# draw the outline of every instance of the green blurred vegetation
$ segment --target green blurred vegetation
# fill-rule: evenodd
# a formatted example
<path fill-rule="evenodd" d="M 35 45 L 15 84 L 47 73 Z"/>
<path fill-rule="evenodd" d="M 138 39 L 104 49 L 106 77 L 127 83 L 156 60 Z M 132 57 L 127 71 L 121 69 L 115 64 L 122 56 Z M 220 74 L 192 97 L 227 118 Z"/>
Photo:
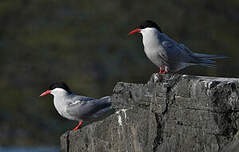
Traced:
<path fill-rule="evenodd" d="M 116 82 L 121 81 L 139 83 L 146 83 L 152 73 L 159 71 L 144 55 L 143 48 L 140 35 L 128 36 L 127 33 L 134 29 L 140 22 L 146 19 L 151 19 L 159 23 L 164 32 L 176 40 L 183 43 L 196 52 L 226 55 L 233 58 L 219 61 L 216 68 L 193 67 L 180 72 L 188 74 L 233 77 L 238 77 L 239 73 L 238 57 L 239 27 L 239 0 L 224 0 L 220 1 L 212 0 L 189 0 L 147 1 L 125 0 L 117 1 L 103 0 L 99 1 L 95 0 L 90 1 L 64 0 L 0 0 L 0 66 L 1 70 L 0 79 L 0 146 L 21 146 L 54 145 L 59 144 L 59 136 L 65 131 L 74 127 L 75 123 L 64 119 L 59 116 L 53 106 L 52 97 L 39 98 L 40 94 L 53 82 L 63 80 L 68 83 L 74 92 L 93 97 L 99 97 L 112 94 L 113 88 Z"/>

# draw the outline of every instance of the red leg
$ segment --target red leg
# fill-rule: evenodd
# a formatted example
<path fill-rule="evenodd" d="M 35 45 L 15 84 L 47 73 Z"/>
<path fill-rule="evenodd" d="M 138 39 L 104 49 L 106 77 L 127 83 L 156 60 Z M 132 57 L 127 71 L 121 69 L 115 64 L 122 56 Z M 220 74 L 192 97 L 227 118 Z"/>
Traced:
<path fill-rule="evenodd" d="M 160 66 L 160 71 L 157 73 L 162 74 L 166 74 L 166 71 L 165 68 L 163 72 L 161 67 Z"/>
<path fill-rule="evenodd" d="M 73 130 L 78 130 L 78 129 L 83 123 L 81 120 L 79 123 Z"/>
<path fill-rule="evenodd" d="M 162 68 L 160 66 L 160 71 L 157 73 L 162 74 Z"/>
<path fill-rule="evenodd" d="M 168 71 L 168 67 L 166 65 L 164 68 L 164 72 L 160 66 L 160 72 L 159 70 L 158 74 L 166 74 Z"/>

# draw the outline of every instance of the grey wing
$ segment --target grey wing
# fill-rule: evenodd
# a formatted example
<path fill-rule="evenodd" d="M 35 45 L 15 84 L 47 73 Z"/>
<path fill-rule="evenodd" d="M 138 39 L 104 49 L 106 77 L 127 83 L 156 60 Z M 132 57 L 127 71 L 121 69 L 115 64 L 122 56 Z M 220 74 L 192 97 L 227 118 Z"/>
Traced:
<path fill-rule="evenodd" d="M 195 53 L 193 52 L 187 47 L 183 44 L 179 44 L 179 47 L 187 53 L 190 58 L 190 60 L 186 63 L 201 63 L 202 65 L 204 64 L 209 66 L 209 65 L 214 63 L 216 62 L 209 59 L 214 58 L 225 58 L 225 56 L 211 55 L 205 54 Z M 214 65 L 210 65 L 212 66 Z"/>
<path fill-rule="evenodd" d="M 178 63 L 181 62 L 188 63 L 192 63 L 197 62 L 197 60 L 193 55 L 192 51 L 190 51 L 187 47 L 182 44 L 180 44 L 175 41 L 171 39 L 165 34 L 161 36 L 161 43 L 167 54 L 168 58 L 170 62 Z"/>
<path fill-rule="evenodd" d="M 102 97 L 104 98 L 89 100 L 81 101 L 77 102 L 74 104 L 70 104 L 66 109 L 67 113 L 68 113 L 74 117 L 77 117 L 77 119 L 82 119 L 80 120 L 89 119 L 96 113 L 103 109 L 108 107 L 111 106 L 110 97 Z"/>

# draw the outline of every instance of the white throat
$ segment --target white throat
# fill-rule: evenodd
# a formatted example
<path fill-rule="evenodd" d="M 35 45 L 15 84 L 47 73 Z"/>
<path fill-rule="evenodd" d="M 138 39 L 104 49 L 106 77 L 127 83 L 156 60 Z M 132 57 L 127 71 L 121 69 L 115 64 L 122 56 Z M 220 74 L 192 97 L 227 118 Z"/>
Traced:
<path fill-rule="evenodd" d="M 160 44 L 159 35 L 159 31 L 155 28 L 144 28 L 146 29 L 142 29 L 141 32 L 141 33 L 143 37 L 143 42 L 144 48 L 147 48 L 151 50 L 151 49 L 158 48 L 158 47 Z"/>
<path fill-rule="evenodd" d="M 51 89 L 51 94 L 55 97 L 61 96 L 65 96 L 68 95 L 68 92 L 65 90 L 61 88 L 56 88 L 52 90 Z"/>

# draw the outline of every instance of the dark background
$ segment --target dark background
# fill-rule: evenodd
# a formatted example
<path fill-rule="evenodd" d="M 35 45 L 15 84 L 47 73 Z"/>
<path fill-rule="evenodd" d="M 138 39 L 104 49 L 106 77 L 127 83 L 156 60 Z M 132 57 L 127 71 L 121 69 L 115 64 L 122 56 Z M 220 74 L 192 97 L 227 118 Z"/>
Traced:
<path fill-rule="evenodd" d="M 179 72 L 187 74 L 227 77 L 239 77 L 239 54 L 238 50 L 239 36 L 239 0 L 233 0 L 179 0 L 155 1 L 149 0 L 145 1 L 127 0 L 116 1 L 108 0 L 93 0 L 89 1 L 69 0 L 0 0 L 0 6 L 0 131 L 0 146 L 38 146 L 43 145 L 50 146 L 59 144 L 59 136 L 67 130 L 72 128 L 78 123 L 66 120 L 58 115 L 53 105 L 51 96 L 39 98 L 40 94 L 53 82 L 63 80 L 71 87 L 74 92 L 93 97 L 99 97 L 112 94 L 113 87 L 119 81 L 138 83 L 146 83 L 152 73 L 159 71 L 144 55 L 141 37 L 138 33 L 129 37 L 127 33 L 134 29 L 139 23 L 147 19 L 155 20 L 161 27 L 164 32 L 177 41 L 183 43 L 196 52 L 225 55 L 233 58 L 220 60 L 217 64 L 217 68 L 193 67 Z"/>

